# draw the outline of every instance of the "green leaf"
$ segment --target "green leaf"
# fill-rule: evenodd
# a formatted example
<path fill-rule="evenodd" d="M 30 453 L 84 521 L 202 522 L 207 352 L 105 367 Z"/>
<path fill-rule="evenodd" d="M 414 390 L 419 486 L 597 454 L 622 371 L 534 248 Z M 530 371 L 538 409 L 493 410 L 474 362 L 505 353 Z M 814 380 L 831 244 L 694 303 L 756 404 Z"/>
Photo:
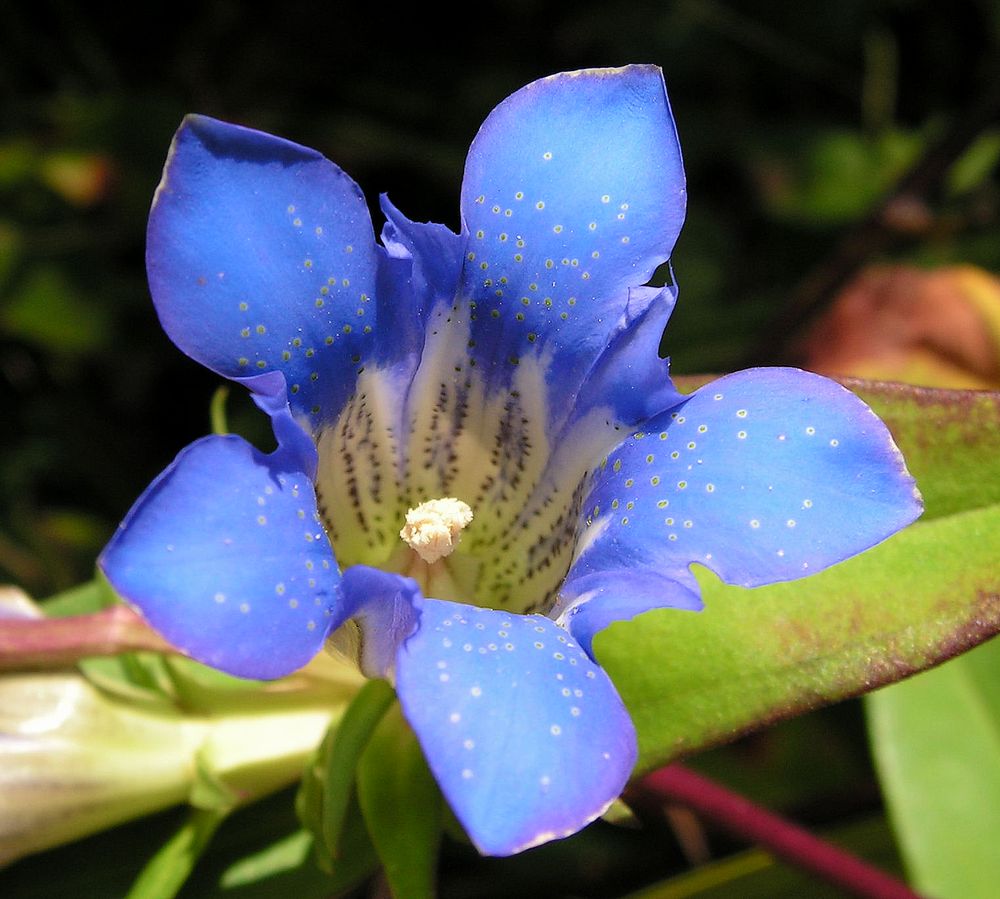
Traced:
<path fill-rule="evenodd" d="M 172 899 L 181 888 L 228 812 L 218 810 L 195 809 L 184 823 L 150 860 L 128 892 L 126 899 Z"/>
<path fill-rule="evenodd" d="M 866 553 L 804 580 L 748 590 L 725 586 L 704 570 L 697 570 L 707 608 L 700 614 L 661 609 L 611 626 L 595 639 L 597 654 L 615 682 L 637 725 L 640 745 L 639 771 L 659 766 L 683 754 L 726 741 L 755 728 L 887 684 L 960 653 L 1000 630 L 1000 568 L 997 564 L 1000 505 L 919 523 Z"/>
<path fill-rule="evenodd" d="M 219 885 L 225 896 L 231 899 L 273 899 L 277 896 L 293 896 L 297 899 L 328 899 L 356 886 L 377 868 L 377 859 L 358 813 L 358 825 L 345 834 L 343 859 L 339 860 L 332 875 L 319 870 L 314 859 L 314 835 L 304 830 L 298 831 L 253 854 L 240 859 L 225 870 L 219 879 Z M 212 891 L 211 896 L 217 896 L 219 891 Z"/>
<path fill-rule="evenodd" d="M 946 899 L 992 899 L 1000 882 L 1000 856 L 995 847 L 1000 828 L 1000 643 L 993 641 L 935 670 L 865 698 L 875 758 L 894 826 L 914 883 L 922 892 Z"/>
<path fill-rule="evenodd" d="M 442 799 L 416 738 L 397 704 L 382 719 L 361 759 L 358 769 L 358 793 L 366 824 L 383 866 L 393 895 L 410 899 L 433 898 L 437 856 L 442 824 Z"/>
<path fill-rule="evenodd" d="M 312 763 L 305 773 L 296 802 L 297 811 L 304 825 L 316 835 L 318 856 L 324 867 L 330 867 L 330 860 L 341 857 L 345 823 L 348 816 L 359 761 L 377 726 L 395 699 L 393 688 L 385 680 L 368 680 L 361 688 L 341 719 L 329 729 Z"/>

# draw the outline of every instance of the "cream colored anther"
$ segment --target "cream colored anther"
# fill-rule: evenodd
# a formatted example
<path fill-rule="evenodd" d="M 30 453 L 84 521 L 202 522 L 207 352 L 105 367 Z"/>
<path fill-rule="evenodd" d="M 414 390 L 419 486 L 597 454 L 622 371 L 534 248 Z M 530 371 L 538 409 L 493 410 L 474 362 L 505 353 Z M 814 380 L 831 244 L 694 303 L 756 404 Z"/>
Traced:
<path fill-rule="evenodd" d="M 449 555 L 458 544 L 461 532 L 472 520 L 473 514 L 469 504 L 451 497 L 426 501 L 407 512 L 404 526 L 400 532 L 400 537 L 429 565 Z"/>

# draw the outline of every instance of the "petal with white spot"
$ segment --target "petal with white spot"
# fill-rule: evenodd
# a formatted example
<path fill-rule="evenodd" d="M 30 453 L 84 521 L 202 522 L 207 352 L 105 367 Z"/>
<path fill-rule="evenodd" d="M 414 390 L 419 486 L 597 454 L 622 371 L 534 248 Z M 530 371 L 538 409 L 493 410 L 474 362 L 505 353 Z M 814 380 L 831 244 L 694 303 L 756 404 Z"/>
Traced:
<path fill-rule="evenodd" d="M 118 593 L 180 650 L 199 661 L 238 676 L 264 679 L 284 676 L 309 661 L 321 647 L 329 628 L 340 623 L 336 592 L 339 575 L 333 554 L 319 520 L 312 485 L 306 473 L 281 464 L 288 454 L 264 455 L 236 436 L 212 436 L 188 446 L 141 496 L 99 558 L 99 565 Z"/>
<path fill-rule="evenodd" d="M 565 630 L 540 615 L 524 616 L 429 599 L 423 603 L 419 630 L 400 648 L 396 664 L 397 689 L 406 717 L 414 729 L 445 796 L 475 844 L 484 854 L 509 855 L 554 838 L 571 835 L 603 812 L 624 787 L 636 759 L 636 737 L 631 721 L 610 680 Z"/>
<path fill-rule="evenodd" d="M 683 221 L 685 202 L 684 176 L 678 142 L 660 70 L 654 66 L 630 66 L 619 69 L 595 69 L 557 75 L 534 82 L 510 96 L 487 117 L 469 150 L 462 190 L 463 233 L 469 238 L 459 295 L 471 320 L 472 354 L 492 384 L 506 386 L 521 356 L 545 357 L 559 396 L 571 397 L 620 324 L 629 304 L 629 290 L 645 283 L 658 265 L 668 258 Z"/>
<path fill-rule="evenodd" d="M 799 370 L 773 368 L 742 371 L 706 385 L 670 411 L 653 418 L 612 452 L 597 473 L 583 508 L 578 555 L 568 579 L 611 568 L 655 566 L 669 577 L 696 562 L 708 567 L 727 582 L 750 587 L 809 575 L 870 547 L 912 522 L 922 511 L 917 489 L 886 427 L 861 400 L 833 381 Z"/>
<path fill-rule="evenodd" d="M 164 329 L 184 352 L 226 377 L 239 378 L 270 372 L 284 373 L 293 409 L 316 424 L 333 418 L 351 393 L 358 363 L 374 353 L 376 322 L 375 294 L 379 259 L 367 206 L 357 184 L 318 152 L 270 135 L 201 116 L 188 116 L 176 133 L 150 215 L 146 258 L 151 292 Z"/>

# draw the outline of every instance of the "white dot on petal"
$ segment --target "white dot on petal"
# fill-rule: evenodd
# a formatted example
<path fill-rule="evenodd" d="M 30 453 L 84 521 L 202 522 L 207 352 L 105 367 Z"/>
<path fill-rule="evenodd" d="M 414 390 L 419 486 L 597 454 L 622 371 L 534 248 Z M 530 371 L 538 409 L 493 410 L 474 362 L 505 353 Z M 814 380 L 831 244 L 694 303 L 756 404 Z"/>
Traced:
<path fill-rule="evenodd" d="M 473 686 L 470 690 L 470 695 L 474 697 L 479 697 L 482 695 L 482 691 L 481 687 L 477 686 Z"/>
<path fill-rule="evenodd" d="M 470 779 L 473 777 L 473 773 L 471 769 L 465 768 L 467 769 L 463 769 L 461 775 L 463 779 Z"/>
<path fill-rule="evenodd" d="M 475 742 L 471 739 L 466 739 L 463 743 L 464 748 L 467 750 L 472 750 L 475 746 Z"/>
<path fill-rule="evenodd" d="M 752 519 L 749 523 L 751 528 L 756 529 L 760 528 L 760 521 L 756 519 Z"/>
<path fill-rule="evenodd" d="M 554 736 L 559 736 L 562 732 L 560 726 L 555 724 L 550 727 L 550 733 Z"/>
<path fill-rule="evenodd" d="M 458 723 L 461 719 L 461 715 L 457 712 L 452 712 L 449 717 L 449 721 L 452 723 Z"/>

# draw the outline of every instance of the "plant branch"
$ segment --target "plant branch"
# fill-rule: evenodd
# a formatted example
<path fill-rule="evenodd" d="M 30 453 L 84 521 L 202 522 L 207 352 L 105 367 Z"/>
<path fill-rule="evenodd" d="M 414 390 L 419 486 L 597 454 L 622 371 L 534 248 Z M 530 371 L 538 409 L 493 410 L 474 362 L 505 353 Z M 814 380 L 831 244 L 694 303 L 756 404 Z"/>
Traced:
<path fill-rule="evenodd" d="M 811 834 L 789 821 L 764 809 L 742 796 L 678 764 L 673 764 L 649 775 L 630 788 L 625 800 L 648 806 L 651 800 L 682 805 L 691 809 L 703 818 L 739 838 L 759 845 L 772 854 L 854 895 L 868 899 L 919 899 L 919 895 L 900 881 L 854 856 Z"/>
<path fill-rule="evenodd" d="M 59 618 L 0 618 L 0 671 L 31 670 L 69 666 L 86 657 L 115 655 L 127 652 L 143 650 L 162 652 L 173 651 L 169 644 L 153 631 L 139 615 L 125 606 L 114 606 L 92 614 Z"/>

